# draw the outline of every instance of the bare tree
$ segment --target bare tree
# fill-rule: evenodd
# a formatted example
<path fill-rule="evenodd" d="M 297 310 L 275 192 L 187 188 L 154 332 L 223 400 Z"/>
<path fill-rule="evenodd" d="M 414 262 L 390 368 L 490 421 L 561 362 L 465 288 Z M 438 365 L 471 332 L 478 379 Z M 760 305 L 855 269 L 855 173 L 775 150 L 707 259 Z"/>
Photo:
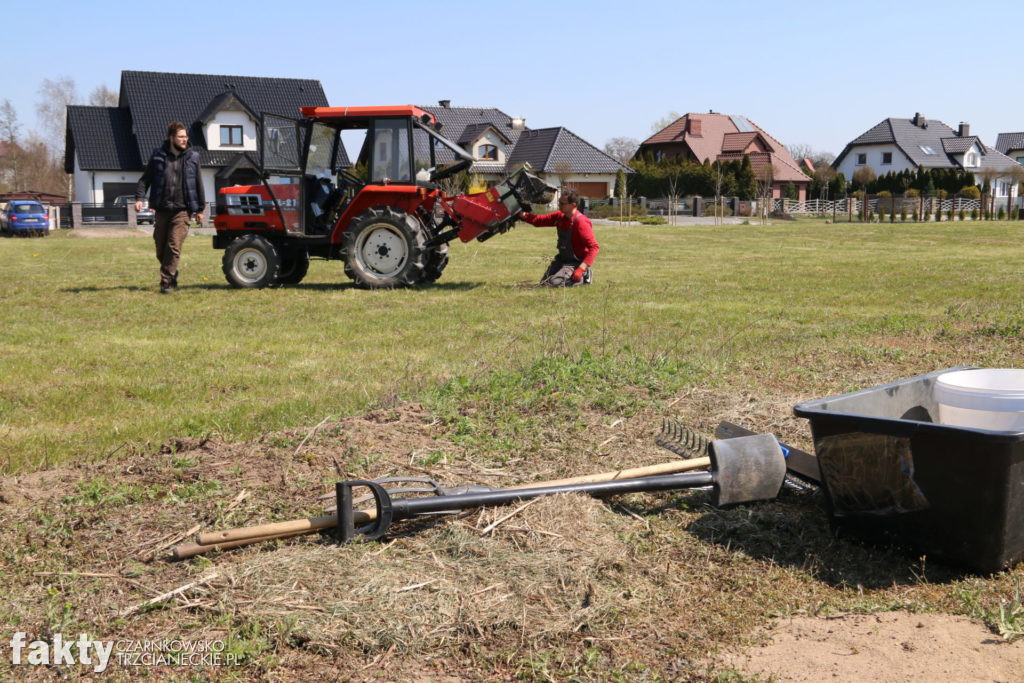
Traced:
<path fill-rule="evenodd" d="M 88 100 L 88 104 L 93 106 L 114 107 L 118 106 L 119 102 L 119 94 L 109 89 L 105 84 L 101 84 L 94 89 L 90 94 Z"/>
<path fill-rule="evenodd" d="M 681 116 L 678 112 L 670 111 L 667 115 L 660 118 L 651 124 L 651 132 L 655 134 L 680 118 Z"/>
<path fill-rule="evenodd" d="M 63 151 L 65 136 L 67 106 L 73 104 L 77 99 L 77 93 L 74 80 L 69 77 L 62 76 L 54 80 L 44 79 L 38 93 L 40 98 L 36 106 L 36 111 L 42 126 L 42 138 L 49 148 L 52 155 L 56 157 Z"/>
<path fill-rule="evenodd" d="M 678 189 L 680 178 L 680 172 L 677 170 L 670 174 L 667 179 L 668 199 L 668 210 L 667 212 L 669 223 L 674 224 L 673 218 L 674 210 L 679 199 L 679 194 Z"/>
<path fill-rule="evenodd" d="M 554 171 L 559 180 L 560 188 L 564 188 L 567 189 L 576 187 L 574 183 L 569 182 L 569 178 L 573 175 L 573 170 L 570 164 L 565 161 L 559 161 L 554 164 Z"/>
<path fill-rule="evenodd" d="M 615 137 L 608 140 L 604 147 L 604 152 L 624 165 L 626 165 L 631 160 L 639 146 L 639 142 L 635 138 L 627 137 Z"/>
<path fill-rule="evenodd" d="M 755 172 L 757 195 L 759 198 L 759 213 L 763 224 L 767 223 L 768 211 L 768 203 L 771 197 L 773 181 L 773 169 L 770 163 L 764 165 Z"/>
<path fill-rule="evenodd" d="M 10 144 L 16 142 L 20 126 L 16 111 L 7 98 L 0 107 L 0 139 Z"/>

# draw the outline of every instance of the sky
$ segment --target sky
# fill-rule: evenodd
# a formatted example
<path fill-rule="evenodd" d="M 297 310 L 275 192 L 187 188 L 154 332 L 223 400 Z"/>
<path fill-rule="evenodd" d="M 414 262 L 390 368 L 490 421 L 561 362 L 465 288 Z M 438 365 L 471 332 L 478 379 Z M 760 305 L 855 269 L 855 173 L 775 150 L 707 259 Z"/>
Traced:
<path fill-rule="evenodd" d="M 653 124 L 672 113 L 715 112 L 744 115 L 786 145 L 804 144 L 816 151 L 839 154 L 846 143 L 888 117 L 911 118 L 918 112 L 956 128 L 962 120 L 991 147 L 1000 132 L 1024 131 L 1024 90 L 1019 81 L 1019 45 L 1015 30 L 1024 12 L 1019 4 L 998 0 L 982 3 L 931 1 L 800 2 L 592 0 L 488 2 L 484 0 L 286 3 L 276 2 L 139 3 L 112 0 L 35 2 L 0 0 L 5 31 L 0 66 L 0 103 L 8 99 L 18 113 L 22 134 L 40 127 L 35 111 L 43 79 L 72 78 L 82 104 L 100 84 L 117 93 L 122 70 L 132 70 L 319 79 L 331 105 L 435 104 L 445 98 L 455 106 L 497 107 L 510 116 L 524 116 L 528 127 L 564 126 L 600 148 L 612 137 L 647 138 Z"/>

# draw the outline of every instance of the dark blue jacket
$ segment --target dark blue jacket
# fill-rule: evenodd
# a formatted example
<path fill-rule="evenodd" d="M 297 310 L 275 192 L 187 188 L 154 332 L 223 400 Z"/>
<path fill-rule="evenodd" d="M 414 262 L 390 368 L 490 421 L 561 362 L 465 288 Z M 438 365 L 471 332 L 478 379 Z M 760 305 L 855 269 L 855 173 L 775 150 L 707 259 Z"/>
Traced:
<path fill-rule="evenodd" d="M 200 175 L 200 157 L 198 152 L 190 146 L 181 154 L 179 167 L 182 206 L 174 206 L 178 203 L 173 198 L 165 196 L 165 188 L 167 184 L 165 174 L 170 154 L 169 143 L 165 141 L 161 147 L 154 149 L 136 189 L 136 199 L 140 200 L 144 197 L 147 187 L 150 189 L 149 207 L 155 210 L 186 208 L 189 214 L 200 213 L 205 205 L 205 196 Z"/>

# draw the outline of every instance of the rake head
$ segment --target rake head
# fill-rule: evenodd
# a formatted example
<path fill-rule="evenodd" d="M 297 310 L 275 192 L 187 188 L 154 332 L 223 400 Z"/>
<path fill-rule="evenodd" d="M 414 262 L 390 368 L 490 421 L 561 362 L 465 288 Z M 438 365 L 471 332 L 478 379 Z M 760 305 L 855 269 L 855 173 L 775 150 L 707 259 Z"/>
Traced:
<path fill-rule="evenodd" d="M 683 426 L 676 420 L 664 418 L 661 432 L 655 439 L 656 444 L 684 458 L 704 457 L 710 454 L 710 443 L 708 439 L 694 431 Z"/>

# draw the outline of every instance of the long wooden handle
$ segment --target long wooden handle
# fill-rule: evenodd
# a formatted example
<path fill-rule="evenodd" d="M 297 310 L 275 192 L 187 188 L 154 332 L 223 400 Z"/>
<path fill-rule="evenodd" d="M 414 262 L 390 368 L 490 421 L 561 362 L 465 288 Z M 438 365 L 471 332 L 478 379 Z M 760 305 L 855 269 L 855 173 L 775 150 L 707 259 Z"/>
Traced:
<path fill-rule="evenodd" d="M 196 539 L 199 546 L 212 546 L 217 545 L 223 547 L 225 543 L 251 539 L 313 532 L 337 526 L 337 514 L 332 514 L 318 517 L 239 528 L 222 531 L 199 534 Z M 510 488 L 521 489 L 637 478 L 699 469 L 710 466 L 710 459 L 706 457 L 670 462 L 654 465 L 563 479 L 523 484 Z M 363 525 L 376 519 L 376 508 L 371 508 L 354 512 L 354 521 L 356 525 Z"/>

